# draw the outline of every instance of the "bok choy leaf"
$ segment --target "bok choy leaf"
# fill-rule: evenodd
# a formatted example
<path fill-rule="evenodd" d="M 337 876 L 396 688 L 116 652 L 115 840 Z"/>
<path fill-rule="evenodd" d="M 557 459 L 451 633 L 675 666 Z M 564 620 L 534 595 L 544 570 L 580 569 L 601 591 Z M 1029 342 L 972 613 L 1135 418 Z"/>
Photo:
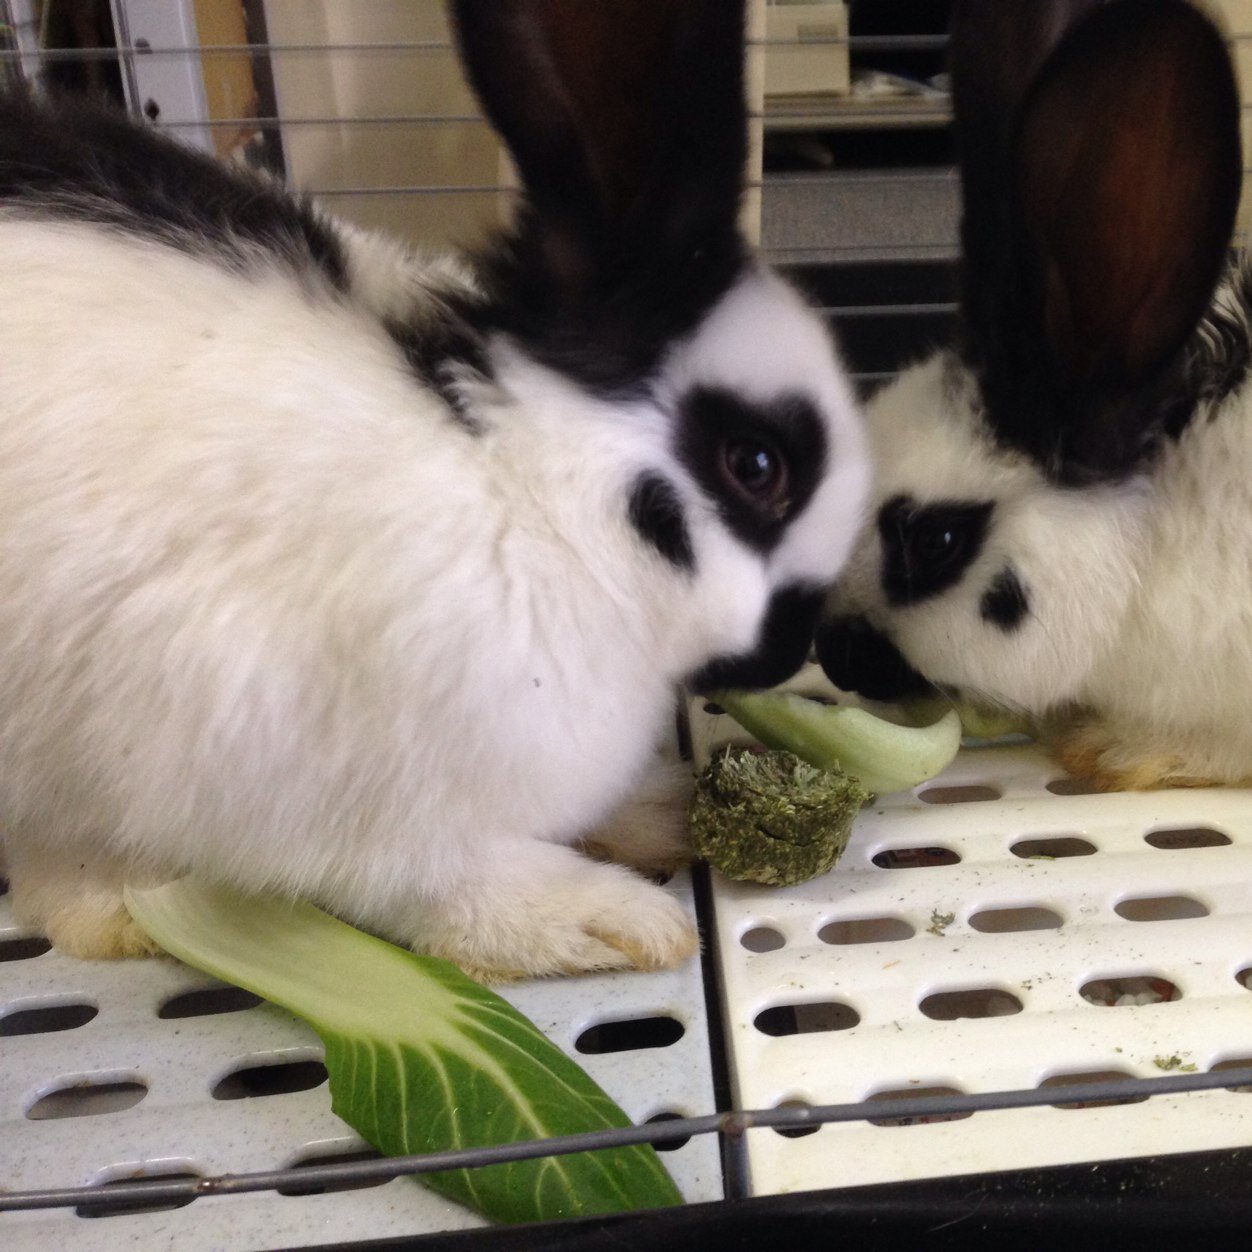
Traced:
<path fill-rule="evenodd" d="M 625 1114 L 579 1067 L 512 1006 L 445 960 L 414 954 L 361 932 L 308 904 L 241 895 L 186 878 L 151 890 L 126 889 L 126 904 L 134 918 L 160 947 L 186 963 L 277 1003 L 307 1021 L 324 1042 L 333 1111 L 385 1155 L 403 1155 L 529 1140 L 631 1124 Z M 425 1184 L 502 1222 L 519 1222 L 680 1204 L 683 1199 L 649 1144 L 423 1175 Z"/>

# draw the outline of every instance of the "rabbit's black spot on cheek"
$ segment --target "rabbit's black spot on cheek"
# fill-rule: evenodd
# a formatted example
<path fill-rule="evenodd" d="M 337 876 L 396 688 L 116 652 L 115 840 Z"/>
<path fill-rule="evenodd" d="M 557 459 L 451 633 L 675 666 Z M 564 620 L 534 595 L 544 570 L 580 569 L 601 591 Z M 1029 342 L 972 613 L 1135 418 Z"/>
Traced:
<path fill-rule="evenodd" d="M 1026 592 L 1012 567 L 1007 567 L 997 575 L 983 595 L 979 610 L 983 619 L 1007 633 L 1017 629 L 1029 610 L 1029 602 Z"/>
<path fill-rule="evenodd" d="M 687 571 L 694 569 L 694 554 L 682 505 L 672 484 L 658 474 L 645 472 L 637 478 L 631 490 L 628 515 L 631 523 L 640 536 L 676 568 Z"/>

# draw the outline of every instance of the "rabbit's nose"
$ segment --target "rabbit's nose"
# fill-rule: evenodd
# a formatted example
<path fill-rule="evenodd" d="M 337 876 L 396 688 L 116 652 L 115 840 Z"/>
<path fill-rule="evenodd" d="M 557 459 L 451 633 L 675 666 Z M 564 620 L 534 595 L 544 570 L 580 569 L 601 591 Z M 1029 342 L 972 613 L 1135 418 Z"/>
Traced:
<path fill-rule="evenodd" d="M 726 688 L 764 689 L 782 683 L 802 667 L 808 655 L 824 597 L 824 591 L 804 585 L 792 585 L 776 590 L 770 600 L 755 649 L 742 655 L 716 657 L 685 681 L 694 693 L 707 695 Z"/>
<path fill-rule="evenodd" d="M 888 637 L 877 630 L 864 617 L 842 617 L 827 620 L 820 625 L 816 633 L 816 648 L 818 659 L 828 678 L 841 690 L 857 693 L 870 700 L 897 701 L 920 695 L 932 690 L 932 685 L 912 667 Z"/>

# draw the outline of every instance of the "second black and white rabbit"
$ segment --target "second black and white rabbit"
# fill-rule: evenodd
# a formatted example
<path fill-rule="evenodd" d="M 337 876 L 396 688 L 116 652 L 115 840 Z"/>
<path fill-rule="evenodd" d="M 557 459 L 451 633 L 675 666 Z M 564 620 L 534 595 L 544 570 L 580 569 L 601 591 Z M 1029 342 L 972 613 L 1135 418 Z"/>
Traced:
<path fill-rule="evenodd" d="M 1108 789 L 1248 780 L 1252 773 L 1252 489 L 1252 278 L 1241 262 L 1227 265 L 1242 173 L 1239 96 L 1224 38 L 1204 14 L 1181 0 L 964 0 L 954 18 L 952 64 L 964 200 L 961 342 L 906 371 L 870 403 L 869 423 L 877 480 L 871 519 L 820 633 L 819 652 L 834 683 L 874 699 L 897 699 L 931 686 L 1057 726 L 1055 746 L 1064 764 Z"/>

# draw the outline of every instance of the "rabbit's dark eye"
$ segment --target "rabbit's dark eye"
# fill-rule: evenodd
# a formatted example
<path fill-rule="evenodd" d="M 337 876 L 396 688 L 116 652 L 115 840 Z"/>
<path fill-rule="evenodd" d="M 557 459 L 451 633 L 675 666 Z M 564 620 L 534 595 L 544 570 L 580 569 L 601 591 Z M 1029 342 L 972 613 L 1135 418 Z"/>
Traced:
<path fill-rule="evenodd" d="M 824 417 L 812 401 L 797 393 L 783 393 L 769 401 L 748 401 L 731 391 L 699 385 L 680 397 L 677 405 L 674 453 L 715 507 L 721 520 L 740 541 L 761 552 L 770 552 L 782 539 L 791 520 L 806 507 L 824 479 L 830 455 Z"/>
<path fill-rule="evenodd" d="M 744 438 L 727 441 L 720 449 L 720 465 L 727 482 L 743 497 L 772 511 L 781 511 L 786 509 L 789 480 L 786 462 L 778 451 L 766 441 L 756 438 Z"/>
<path fill-rule="evenodd" d="M 882 580 L 888 600 L 897 605 L 914 603 L 941 592 L 956 584 L 981 551 L 993 507 L 990 502 L 946 502 L 923 505 L 908 497 L 897 497 L 885 504 L 879 514 L 878 525 L 884 553 Z"/>
<path fill-rule="evenodd" d="M 941 568 L 947 563 L 959 560 L 968 543 L 970 535 L 968 527 L 959 527 L 945 520 L 934 521 L 922 518 L 913 527 L 906 540 L 910 553 L 912 564 L 932 569 Z"/>

